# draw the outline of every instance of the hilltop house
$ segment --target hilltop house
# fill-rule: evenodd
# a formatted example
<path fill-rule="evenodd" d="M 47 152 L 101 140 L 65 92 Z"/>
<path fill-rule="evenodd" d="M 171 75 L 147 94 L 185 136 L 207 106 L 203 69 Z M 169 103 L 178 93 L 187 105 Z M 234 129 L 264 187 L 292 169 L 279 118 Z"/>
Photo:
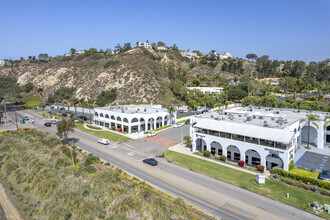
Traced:
<path fill-rule="evenodd" d="M 138 42 L 138 47 L 151 48 L 153 48 L 150 46 L 152 45 L 147 42 Z"/>
<path fill-rule="evenodd" d="M 199 57 L 198 56 L 197 53 L 186 51 L 181 51 L 181 55 L 184 57 L 186 57 L 190 59 L 194 59 Z"/>
<path fill-rule="evenodd" d="M 165 45 L 164 46 L 160 46 L 156 48 L 160 51 L 166 51 L 171 50 L 171 48 Z"/>
<path fill-rule="evenodd" d="M 221 59 L 225 59 L 232 58 L 232 55 L 228 52 L 222 53 L 218 53 L 215 51 L 211 51 L 208 55 L 208 57 L 213 59 L 216 60 Z"/>
<path fill-rule="evenodd" d="M 265 83 L 269 84 L 276 86 L 279 85 L 279 78 L 265 78 L 258 80 L 261 82 L 267 82 Z"/>
<path fill-rule="evenodd" d="M 2 59 L 4 60 L 0 59 L 0 66 L 10 66 L 11 65 L 11 61 L 7 59 Z"/>
<path fill-rule="evenodd" d="M 188 90 L 198 90 L 203 94 L 221 93 L 223 92 L 224 88 L 220 87 L 187 87 Z"/>

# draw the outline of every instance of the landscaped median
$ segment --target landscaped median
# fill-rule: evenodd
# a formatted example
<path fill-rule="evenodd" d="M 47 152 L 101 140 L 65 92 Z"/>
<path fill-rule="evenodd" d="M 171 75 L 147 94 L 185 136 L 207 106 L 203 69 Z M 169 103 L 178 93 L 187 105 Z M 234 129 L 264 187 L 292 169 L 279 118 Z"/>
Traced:
<path fill-rule="evenodd" d="M 111 141 L 128 141 L 133 139 L 127 137 L 123 135 L 118 134 L 110 131 L 102 131 L 92 130 L 84 127 L 84 124 L 78 124 L 77 127 L 80 130 L 84 132 L 89 133 L 96 136 L 100 138 L 109 139 Z"/>
<path fill-rule="evenodd" d="M 190 169 L 194 171 L 202 173 L 223 181 L 236 185 L 240 187 L 269 197 L 275 199 L 279 200 L 283 202 L 302 209 L 314 212 L 312 207 L 309 207 L 309 203 L 312 204 L 315 200 L 321 205 L 325 204 L 329 204 L 330 198 L 326 196 L 282 183 L 274 179 L 266 179 L 266 183 L 259 185 L 256 181 L 256 176 L 239 170 L 234 169 L 201 159 L 193 157 L 183 154 L 168 150 L 165 154 L 166 159 L 173 162 Z M 329 218 L 330 214 L 324 212 L 319 214 Z M 290 197 L 286 198 L 287 193 L 289 193 Z"/>
<path fill-rule="evenodd" d="M 172 125 L 168 125 L 166 126 L 160 127 L 146 132 L 147 134 L 153 131 L 157 131 L 162 130 L 171 126 Z"/>

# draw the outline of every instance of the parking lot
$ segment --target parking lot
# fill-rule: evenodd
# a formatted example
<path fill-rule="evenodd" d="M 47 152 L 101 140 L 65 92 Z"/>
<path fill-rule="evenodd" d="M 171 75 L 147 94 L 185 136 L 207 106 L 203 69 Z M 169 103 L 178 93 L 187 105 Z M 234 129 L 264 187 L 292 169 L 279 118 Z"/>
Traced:
<path fill-rule="evenodd" d="M 302 169 L 308 171 L 320 170 L 320 171 L 325 169 L 330 170 L 330 156 L 325 155 L 306 151 L 296 163 L 296 167 L 300 169 Z"/>

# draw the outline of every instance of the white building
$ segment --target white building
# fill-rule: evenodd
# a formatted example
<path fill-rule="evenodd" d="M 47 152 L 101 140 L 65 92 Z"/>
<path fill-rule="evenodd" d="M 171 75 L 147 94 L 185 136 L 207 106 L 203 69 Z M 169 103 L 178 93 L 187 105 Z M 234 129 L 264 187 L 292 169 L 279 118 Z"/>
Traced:
<path fill-rule="evenodd" d="M 208 149 L 212 154 L 219 155 L 225 155 L 228 160 L 236 161 L 241 160 L 245 161 L 247 165 L 263 165 L 267 169 L 278 167 L 288 170 L 289 162 L 294 159 L 294 155 L 298 149 L 305 146 L 308 141 L 308 131 L 310 127 L 310 135 L 309 142 L 311 146 L 319 148 L 324 148 L 330 144 L 330 126 L 324 129 L 325 116 L 329 116 L 330 113 L 322 112 L 311 112 L 318 116 L 317 128 L 312 122 L 309 128 L 308 122 L 301 122 L 301 119 L 306 119 L 309 112 L 300 110 L 275 109 L 255 107 L 247 107 L 226 110 L 220 113 L 211 113 L 191 118 L 191 128 L 190 132 L 193 145 L 192 150 L 202 152 Z"/>
<path fill-rule="evenodd" d="M 218 55 L 220 60 L 221 59 L 225 59 L 232 58 L 232 55 L 228 52 L 224 52 L 226 53 L 219 53 Z"/>
<path fill-rule="evenodd" d="M 74 53 L 76 54 L 84 54 L 85 52 L 85 50 L 79 50 Z"/>
<path fill-rule="evenodd" d="M 162 51 L 166 51 L 171 50 L 171 48 L 167 46 L 163 45 L 165 46 L 159 46 L 158 45 L 157 50 Z"/>
<path fill-rule="evenodd" d="M 169 120 L 175 120 L 175 114 L 172 113 L 172 117 L 170 117 L 168 110 L 161 107 L 161 105 L 125 105 L 121 106 L 117 106 L 94 108 L 94 116 L 93 120 L 96 125 L 104 126 L 109 128 L 113 128 L 120 129 L 129 133 L 133 133 L 143 131 L 147 131 L 164 126 L 172 124 Z"/>
<path fill-rule="evenodd" d="M 181 51 L 181 55 L 184 57 L 186 57 L 190 59 L 194 59 L 199 57 L 198 56 L 197 53 L 185 51 Z"/>
<path fill-rule="evenodd" d="M 138 47 L 151 48 L 152 48 L 151 44 L 150 44 L 147 42 L 138 42 Z"/>
<path fill-rule="evenodd" d="M 5 61 L 1 59 L 0 60 L 0 66 L 5 66 Z"/>
<path fill-rule="evenodd" d="M 224 89 L 225 88 L 219 87 L 187 87 L 187 89 L 192 90 L 199 90 L 201 93 L 205 94 L 218 93 L 222 93 Z"/>

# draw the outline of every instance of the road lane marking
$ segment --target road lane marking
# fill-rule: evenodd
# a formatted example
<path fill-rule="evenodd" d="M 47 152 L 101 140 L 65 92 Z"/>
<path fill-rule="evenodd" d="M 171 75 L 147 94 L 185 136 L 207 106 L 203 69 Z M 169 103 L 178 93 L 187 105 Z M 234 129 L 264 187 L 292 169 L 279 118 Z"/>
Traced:
<path fill-rule="evenodd" d="M 134 157 L 134 153 L 133 152 L 130 152 L 126 153 L 127 155 L 132 157 L 133 155 Z"/>
<path fill-rule="evenodd" d="M 256 218 L 247 214 L 229 207 L 221 204 L 217 202 L 211 200 L 203 196 L 199 195 L 176 184 L 164 179 L 163 178 L 156 175 L 152 173 L 143 167 L 139 161 L 138 162 L 138 163 L 143 170 L 153 176 L 169 184 L 187 192 L 198 197 L 210 202 L 214 204 L 219 206 L 237 213 L 245 216 L 252 219 L 258 220 L 258 218 Z"/>
<path fill-rule="evenodd" d="M 200 188 L 210 192 L 210 193 L 219 195 L 220 196 L 226 199 L 230 200 L 235 203 L 239 203 L 244 206 L 248 208 L 253 209 L 256 211 L 272 217 L 275 219 L 282 219 L 270 213 L 266 212 L 262 210 L 256 209 L 255 207 L 247 205 L 247 204 L 231 198 L 222 194 L 219 193 L 211 190 L 205 187 L 201 186 L 200 185 L 189 181 L 183 178 L 177 176 L 173 174 L 171 174 L 160 169 L 155 167 L 150 166 L 150 168 L 154 169 L 158 171 L 171 176 L 175 178 L 188 183 L 192 185 L 194 185 Z"/>
<path fill-rule="evenodd" d="M 131 148 L 136 149 L 136 148 L 126 143 L 121 143 L 124 145 Z"/>

